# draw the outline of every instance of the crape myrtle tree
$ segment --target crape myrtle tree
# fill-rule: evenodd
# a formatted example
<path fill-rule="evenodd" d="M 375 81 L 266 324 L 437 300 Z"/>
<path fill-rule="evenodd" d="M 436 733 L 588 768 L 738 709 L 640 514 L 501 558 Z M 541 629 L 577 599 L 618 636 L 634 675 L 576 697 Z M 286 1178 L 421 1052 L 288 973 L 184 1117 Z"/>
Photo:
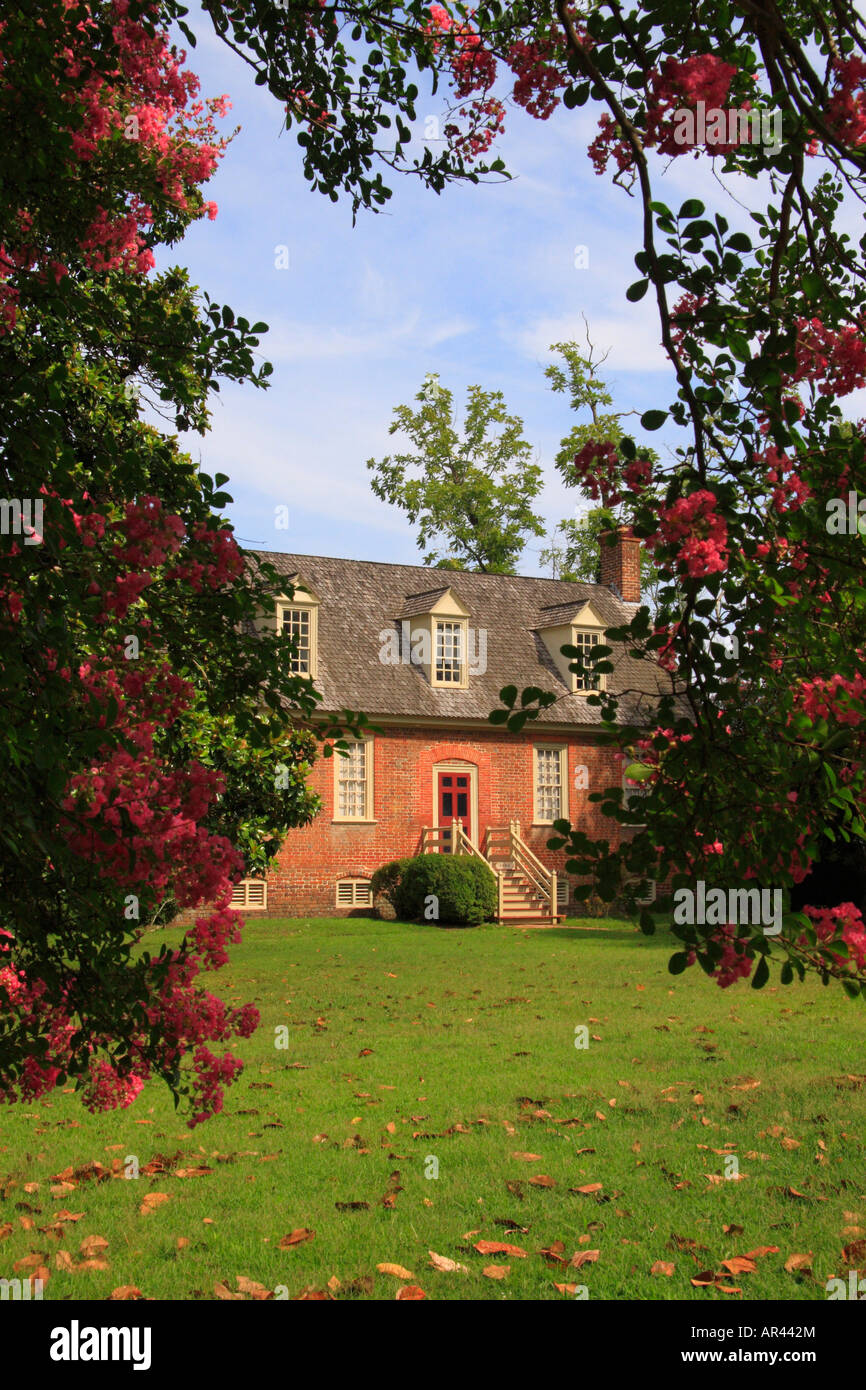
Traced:
<path fill-rule="evenodd" d="M 4 8 L 0 22 L 0 701 L 4 724 L 4 768 L 0 796 L 0 1099 L 31 1101 L 71 1081 L 91 1110 L 129 1104 L 151 1074 L 167 1081 L 194 1123 L 216 1112 L 241 1063 L 221 1045 L 257 1025 L 254 1006 L 230 1007 L 201 986 L 202 973 L 224 964 L 241 919 L 229 906 L 232 884 L 247 871 L 261 871 L 287 828 L 307 822 L 319 804 L 304 780 L 317 749 L 317 695 L 308 682 L 288 675 L 289 639 L 256 631 L 256 615 L 273 600 L 277 576 L 247 568 L 221 511 L 230 498 L 179 449 L 177 437 L 140 419 L 139 397 L 151 402 L 173 430 L 207 430 L 209 396 L 223 378 L 265 387 L 271 366 L 255 361 L 262 324 L 252 324 L 197 293 L 180 270 L 154 271 L 154 248 L 175 243 L 192 220 L 217 213 L 201 192 L 227 145 L 216 129 L 226 99 L 201 100 L 197 81 L 164 36 L 159 6 L 122 0 L 88 5 L 65 2 Z M 165 907 L 200 912 L 179 948 L 142 951 L 141 930 Z"/>
<path fill-rule="evenodd" d="M 844 399 L 866 383 L 864 240 L 845 229 L 864 192 L 866 163 L 866 28 L 851 0 L 757 0 L 588 4 L 372 5 L 207 3 L 216 31 L 281 101 L 301 146 L 310 184 L 336 199 L 344 188 L 356 209 L 386 203 L 388 171 L 407 171 L 436 191 L 449 181 L 501 176 L 501 162 L 490 157 L 510 102 L 542 121 L 561 103 L 568 109 L 593 104 L 599 127 L 588 153 L 599 175 L 617 183 L 637 215 L 633 303 L 650 295 L 676 383 L 676 399 L 641 418 L 644 431 L 668 424 L 680 437 L 673 460 L 654 463 L 630 436 L 590 438 L 573 459 L 577 479 L 630 506 L 635 531 L 654 555 L 659 579 L 658 612 L 643 611 L 613 637 L 671 677 L 652 730 L 626 726 L 610 692 L 594 693 L 608 736 L 646 787 L 639 814 L 627 811 L 619 787 L 592 792 L 612 819 L 636 827 L 619 849 L 559 823 L 571 872 L 589 877 L 609 901 L 628 877 L 671 882 L 675 889 L 789 888 L 805 877 L 826 836 L 863 836 L 864 627 L 863 546 L 856 519 L 864 468 L 864 427 Z M 774 937 L 717 909 L 715 894 L 708 922 L 674 921 L 683 946 L 671 963 L 675 972 L 697 962 L 723 986 L 743 975 L 760 987 L 778 960 L 783 983 L 810 970 L 862 997 L 866 974 L 866 934 L 855 906 L 790 914 Z M 693 197 L 669 208 L 658 186 L 671 159 L 738 176 L 735 201 L 718 182 L 718 210 Z M 444 143 L 436 157 L 413 138 L 420 80 L 428 75 L 449 94 Z M 550 696 L 508 688 L 496 719 L 516 731 L 544 711 Z M 609 668 L 609 650 L 595 649 L 599 670 Z"/>
<path fill-rule="evenodd" d="M 545 527 L 530 505 L 543 487 L 542 468 L 531 461 L 533 447 L 523 437 L 523 420 L 507 412 L 502 392 L 469 386 L 461 434 L 453 413 L 453 393 L 431 375 L 416 396 L 418 407 L 397 406 L 389 433 L 403 433 L 415 450 L 367 461 L 373 476 L 371 484 L 375 496 L 405 509 L 411 523 L 419 523 L 418 547 L 433 546 L 424 557 L 425 566 L 513 574 L 528 534 L 543 535 Z"/>

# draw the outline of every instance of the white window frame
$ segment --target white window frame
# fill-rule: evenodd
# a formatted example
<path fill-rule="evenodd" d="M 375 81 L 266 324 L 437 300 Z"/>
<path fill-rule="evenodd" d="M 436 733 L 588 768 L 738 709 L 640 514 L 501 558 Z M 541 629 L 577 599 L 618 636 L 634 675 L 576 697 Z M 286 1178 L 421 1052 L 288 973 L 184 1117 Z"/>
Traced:
<path fill-rule="evenodd" d="M 340 793 L 341 781 L 346 779 L 340 777 L 347 770 L 350 760 L 335 751 L 333 756 L 334 766 L 334 788 L 333 821 L 344 824 L 374 823 L 374 738 L 370 736 L 357 740 L 346 740 L 351 744 L 364 746 L 364 806 L 362 815 L 343 815 L 340 810 Z"/>
<path fill-rule="evenodd" d="M 292 601 L 278 603 L 278 621 L 280 633 L 288 630 L 287 620 L 295 613 L 306 615 L 308 624 L 308 670 L 295 669 L 301 658 L 299 654 L 289 661 L 290 672 L 310 679 L 316 679 L 318 664 L 318 605 Z"/>
<path fill-rule="evenodd" d="M 366 879 L 356 876 L 351 876 L 337 880 L 335 888 L 335 904 L 338 908 L 355 907 L 372 907 L 373 899 L 370 879 Z M 340 888 L 351 887 L 351 900 L 348 901 L 340 896 Z"/>
<path fill-rule="evenodd" d="M 603 644 L 604 630 L 598 627 L 581 625 L 572 628 L 572 645 L 585 650 L 586 646 L 594 646 Z M 605 673 L 599 673 L 594 677 L 587 674 L 581 675 L 576 671 L 572 672 L 573 680 L 573 693 L 588 694 L 601 692 L 606 689 Z M 592 638 L 590 642 L 583 642 L 581 638 Z"/>
<path fill-rule="evenodd" d="M 430 672 L 431 685 L 441 689 L 463 689 L 467 687 L 468 659 L 468 620 L 460 617 L 445 614 L 432 616 L 432 646 Z M 439 636 L 441 628 L 455 629 L 459 635 L 459 680 L 440 679 L 438 675 L 439 653 Z M 453 660 L 453 658 L 443 658 L 443 660 Z"/>
<path fill-rule="evenodd" d="M 568 819 L 568 745 L 540 743 L 533 745 L 532 753 L 533 763 L 533 825 L 551 825 L 556 819 Z M 542 817 L 540 813 L 540 769 L 542 761 L 539 757 L 540 753 L 557 753 L 559 757 L 559 778 L 560 806 L 558 814 L 551 817 Z"/>
<path fill-rule="evenodd" d="M 233 885 L 231 907 L 240 911 L 263 909 L 267 909 L 267 878 L 246 878 Z M 250 892 L 252 888 L 257 897 L 261 891 L 261 901 L 250 901 Z"/>

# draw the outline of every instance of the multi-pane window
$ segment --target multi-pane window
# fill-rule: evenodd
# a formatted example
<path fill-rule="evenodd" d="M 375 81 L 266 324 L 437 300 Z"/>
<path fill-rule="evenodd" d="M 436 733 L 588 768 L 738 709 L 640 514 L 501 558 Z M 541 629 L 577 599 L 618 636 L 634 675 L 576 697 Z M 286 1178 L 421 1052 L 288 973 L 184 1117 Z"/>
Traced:
<path fill-rule="evenodd" d="M 563 750 L 559 748 L 551 748 L 537 747 L 535 751 L 535 823 L 550 823 L 564 816 L 563 795 Z"/>
<path fill-rule="evenodd" d="M 360 741 L 350 744 L 348 754 L 344 756 L 336 755 L 336 815 L 338 819 L 368 819 L 370 779 L 370 745 L 368 741 Z"/>
<path fill-rule="evenodd" d="M 579 649 L 585 662 L 591 649 L 599 643 L 600 637 L 598 631 L 583 629 L 575 629 L 573 645 Z M 584 672 L 575 674 L 576 690 L 583 691 L 598 690 L 600 686 L 600 677 L 593 673 L 591 667 L 585 667 Z"/>
<path fill-rule="evenodd" d="M 446 685 L 462 685 L 464 677 L 464 628 L 462 623 L 457 621 L 437 620 L 435 627 L 435 652 L 434 683 Z"/>
<path fill-rule="evenodd" d="M 312 630 L 311 613 L 309 609 L 284 607 L 282 611 L 282 631 L 295 642 L 295 652 L 289 659 L 289 668 L 292 674 L 312 675 Z"/>

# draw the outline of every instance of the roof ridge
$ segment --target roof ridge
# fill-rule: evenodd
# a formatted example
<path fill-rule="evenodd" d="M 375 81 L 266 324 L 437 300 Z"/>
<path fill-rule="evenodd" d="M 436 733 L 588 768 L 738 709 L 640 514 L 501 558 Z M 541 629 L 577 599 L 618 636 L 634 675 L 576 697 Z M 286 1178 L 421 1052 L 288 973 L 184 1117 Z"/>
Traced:
<path fill-rule="evenodd" d="M 528 583 L 558 584 L 573 587 L 582 586 L 611 592 L 608 586 L 595 581 L 572 581 L 540 575 L 515 575 L 467 570 L 447 570 L 439 571 L 423 565 L 412 565 L 400 562 L 391 562 L 333 556 L 263 550 L 258 548 L 243 549 L 245 554 L 294 560 L 329 561 L 345 564 L 405 569 L 431 574 L 440 573 L 464 576 L 474 580 L 507 580 Z M 450 582 L 439 587 L 446 588 L 451 586 Z M 432 590 L 420 590 L 419 593 L 432 592 Z"/>

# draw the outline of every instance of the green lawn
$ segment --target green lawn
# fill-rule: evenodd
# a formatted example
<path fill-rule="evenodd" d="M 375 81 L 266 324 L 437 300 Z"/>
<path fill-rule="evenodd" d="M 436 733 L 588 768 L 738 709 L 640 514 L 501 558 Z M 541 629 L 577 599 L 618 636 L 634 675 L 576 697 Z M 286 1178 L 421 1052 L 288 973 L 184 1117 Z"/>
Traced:
<path fill-rule="evenodd" d="M 229 968 L 211 980 L 237 1003 L 253 997 L 263 1016 L 259 1032 L 235 1048 L 248 1064 L 219 1118 L 190 1132 L 159 1085 L 150 1085 L 130 1110 L 91 1117 L 69 1093 L 37 1106 L 0 1109 L 0 1264 L 0 1277 L 12 1278 L 15 1262 L 35 1253 L 52 1272 L 45 1298 L 105 1298 L 118 1285 L 137 1285 L 146 1297 L 211 1300 L 220 1281 L 235 1289 L 238 1275 L 294 1298 L 332 1283 L 336 1297 L 394 1298 L 401 1280 L 375 1268 L 386 1261 L 405 1267 L 430 1299 L 562 1298 L 554 1284 L 585 1284 L 591 1298 L 735 1300 L 739 1295 L 691 1285 L 691 1278 L 760 1247 L 779 1246 L 724 1282 L 751 1298 L 824 1299 L 827 1278 L 866 1263 L 866 1246 L 844 1258 L 842 1248 L 866 1236 L 866 1170 L 864 1156 L 866 1010 L 831 987 L 716 988 L 696 968 L 674 979 L 665 968 L 673 943 L 664 931 L 647 940 L 625 923 L 595 922 L 577 929 L 529 930 L 490 926 L 466 931 L 346 919 L 250 923 Z M 52 1179 L 66 1167 L 125 1160 L 132 1154 L 142 1168 L 162 1155 L 164 1172 L 99 1181 L 82 1174 L 71 1190 L 51 1192 Z M 564 1256 L 599 1251 L 577 1271 L 539 1253 L 552 1247 Z M 108 1268 L 82 1268 L 81 1243 L 93 1235 L 109 1242 L 90 1256 Z M 527 1255 L 478 1253 L 474 1243 L 508 1241 Z M 467 1267 L 469 1273 L 431 1269 L 429 1250 Z M 785 1272 L 790 1255 L 812 1253 L 812 1272 Z M 303 1227 L 314 1237 L 281 1250 L 280 1238 Z M 741 1179 L 728 1179 L 722 1150 L 737 1155 Z M 152 1191 L 168 1198 L 143 1215 L 142 1200 Z M 575 1048 L 575 1028 L 589 1029 L 588 1049 Z M 502 1280 L 481 1272 L 493 1265 L 509 1266 Z M 275 1046 L 282 1025 L 288 1027 L 288 1049 Z M 650 1274 L 657 1261 L 674 1272 Z"/>

